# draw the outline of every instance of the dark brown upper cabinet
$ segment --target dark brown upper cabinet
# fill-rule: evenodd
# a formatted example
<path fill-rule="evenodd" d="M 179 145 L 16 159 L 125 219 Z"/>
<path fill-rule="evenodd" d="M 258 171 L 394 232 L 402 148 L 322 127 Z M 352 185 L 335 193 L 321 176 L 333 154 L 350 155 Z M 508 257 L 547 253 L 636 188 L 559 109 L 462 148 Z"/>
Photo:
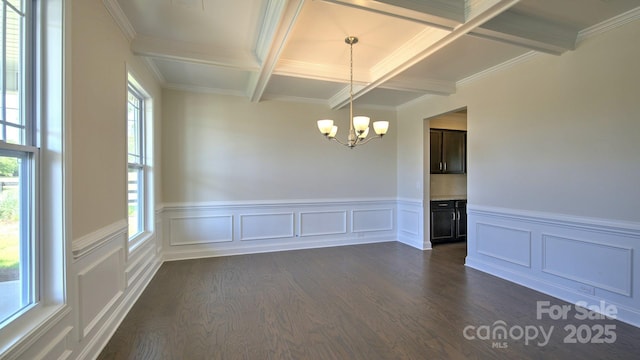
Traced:
<path fill-rule="evenodd" d="M 430 129 L 430 147 L 431 151 L 430 158 L 430 172 L 433 174 L 462 174 L 466 173 L 466 131 L 439 129 Z"/>

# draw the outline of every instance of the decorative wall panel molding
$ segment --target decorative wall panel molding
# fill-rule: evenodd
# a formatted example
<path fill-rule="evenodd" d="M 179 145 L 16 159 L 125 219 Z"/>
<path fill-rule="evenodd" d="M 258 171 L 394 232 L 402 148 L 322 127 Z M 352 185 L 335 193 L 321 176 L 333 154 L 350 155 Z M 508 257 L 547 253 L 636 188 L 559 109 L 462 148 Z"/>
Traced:
<path fill-rule="evenodd" d="M 632 282 L 632 249 L 628 247 L 622 247 L 551 235 L 543 234 L 542 239 L 543 250 L 542 255 L 542 271 L 568 279 L 591 285 L 595 287 L 608 290 L 626 296 L 631 296 Z"/>
<path fill-rule="evenodd" d="M 347 211 L 328 211 L 300 212 L 299 233 L 300 237 L 313 236 L 347 234 Z"/>
<path fill-rule="evenodd" d="M 250 214 L 240 215 L 240 241 L 255 240 L 263 240 L 285 238 L 290 238 L 294 236 L 294 212 L 288 213 L 278 213 Z"/>
<path fill-rule="evenodd" d="M 396 212 L 397 200 L 379 199 L 359 199 L 357 200 L 318 200 L 262 202 L 201 203 L 165 205 L 163 215 L 166 237 L 164 241 L 164 255 L 166 260 L 170 260 L 276 251 L 390 241 L 397 241 Z M 223 242 L 210 241 L 213 236 L 202 226 L 194 226 L 188 230 L 174 226 L 185 219 L 211 218 L 225 215 L 230 224 L 219 228 L 217 237 L 228 240 Z M 183 232 L 188 233 L 188 238 L 183 236 Z"/>
<path fill-rule="evenodd" d="M 352 210 L 352 232 L 389 231 L 394 229 L 394 208 L 387 208 L 385 209 Z"/>
<path fill-rule="evenodd" d="M 170 219 L 170 237 L 172 241 L 171 245 L 175 246 L 199 244 L 223 242 L 228 242 L 233 240 L 233 217 L 229 215 L 203 216 L 190 216 L 178 217 Z"/>
<path fill-rule="evenodd" d="M 92 329 L 101 321 L 104 315 L 115 303 L 122 296 L 125 287 L 124 282 L 124 248 L 118 247 L 90 264 L 78 273 L 78 279 L 77 286 L 79 297 L 80 329 L 83 337 L 87 336 Z"/>
<path fill-rule="evenodd" d="M 121 220 L 116 222 L 91 233 L 74 240 L 72 244 L 72 252 L 75 260 L 83 256 L 100 246 L 127 232 L 127 224 L 126 220 Z"/>
<path fill-rule="evenodd" d="M 473 230 L 468 233 L 468 254 L 466 258 L 466 265 L 573 303 L 584 300 L 591 304 L 597 304 L 602 300 L 617 307 L 619 320 L 640 326 L 640 268 L 634 262 L 634 256 L 640 249 L 640 224 L 546 213 L 468 205 L 468 228 Z"/>
<path fill-rule="evenodd" d="M 397 206 L 398 241 L 421 250 L 431 249 L 431 244 L 428 238 L 423 235 L 424 231 L 424 214 L 422 201 L 405 199 L 399 199 Z"/>
<path fill-rule="evenodd" d="M 162 217 L 156 212 L 156 228 L 154 233 L 150 233 L 148 238 L 139 244 L 136 251 L 127 255 L 127 233 L 126 220 L 124 228 L 118 229 L 114 226 L 108 226 L 91 234 L 91 244 L 100 244 L 97 246 L 85 247 L 86 251 L 77 252 L 79 256 L 74 261 L 71 275 L 76 278 L 77 297 L 78 305 L 73 307 L 73 315 L 77 321 L 73 325 L 79 338 L 71 342 L 63 342 L 56 346 L 56 350 L 64 345 L 68 347 L 57 357 L 54 352 L 48 352 L 46 358 L 64 358 L 68 356 L 79 359 L 96 358 L 119 324 L 133 305 L 160 266 L 162 258 L 156 249 L 160 247 L 156 243 L 162 236 L 163 228 Z M 99 238 L 97 234 L 103 234 L 103 238 Z"/>
<path fill-rule="evenodd" d="M 476 248 L 478 253 L 497 259 L 526 267 L 531 267 L 531 231 L 522 230 L 520 229 L 478 222 L 476 225 Z"/>

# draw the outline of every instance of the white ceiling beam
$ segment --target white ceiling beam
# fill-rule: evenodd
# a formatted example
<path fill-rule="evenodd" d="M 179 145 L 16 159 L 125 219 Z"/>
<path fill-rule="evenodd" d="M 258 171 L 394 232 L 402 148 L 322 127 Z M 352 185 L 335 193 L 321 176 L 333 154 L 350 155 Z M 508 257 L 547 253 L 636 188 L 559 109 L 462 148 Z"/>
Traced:
<path fill-rule="evenodd" d="M 424 24 L 430 26 L 445 29 L 452 29 L 464 21 L 465 17 L 465 13 L 464 0 L 444 0 L 422 1 L 398 0 L 324 0 L 322 1 L 355 8 Z"/>
<path fill-rule="evenodd" d="M 289 36 L 304 4 L 304 0 L 269 0 L 267 9 L 258 41 L 256 47 L 256 55 L 261 61 L 261 65 L 258 71 L 253 73 L 250 78 L 247 91 L 249 97 L 252 102 L 258 102 L 262 97 L 279 59 Z"/>
<path fill-rule="evenodd" d="M 277 75 L 331 82 L 348 83 L 348 67 L 334 66 L 290 60 L 282 59 L 272 74 Z M 456 83 L 454 82 L 423 78 L 397 76 L 379 87 L 387 89 L 428 94 L 436 94 L 447 95 L 455 93 L 456 89 Z M 365 70 L 354 69 L 354 86 L 364 86 L 371 81 L 371 74 Z M 348 90 L 345 90 L 348 97 Z"/>
<path fill-rule="evenodd" d="M 451 81 L 447 81 L 423 78 L 398 76 L 380 85 L 379 88 L 427 94 L 448 95 L 454 94 L 456 91 L 456 83 Z"/>
<path fill-rule="evenodd" d="M 521 0 L 486 0 L 491 2 L 491 6 L 483 5 L 484 11 L 480 13 L 476 13 L 473 18 L 458 26 L 452 32 L 436 29 L 432 29 L 426 30 L 413 39 L 403 45 L 397 50 L 384 59 L 372 69 L 372 82 L 355 92 L 353 98 L 355 99 L 363 95 L 395 77 L 431 55 L 482 25 L 519 2 Z M 334 109 L 341 108 L 349 103 L 349 96 L 343 97 L 333 96 L 330 101 L 330 106 Z"/>
<path fill-rule="evenodd" d="M 202 45 L 143 36 L 136 36 L 131 43 L 131 50 L 136 55 L 168 60 L 181 61 L 200 64 L 211 65 L 239 70 L 250 71 L 256 71 L 260 68 L 254 55 L 249 52 L 239 51 L 232 49 L 226 49 L 216 48 L 214 53 L 210 48 Z"/>
<path fill-rule="evenodd" d="M 288 59 L 281 59 L 274 70 L 272 74 L 277 75 L 302 78 L 316 80 L 344 83 L 348 83 L 349 79 L 349 67 L 346 65 L 342 66 L 330 65 L 319 63 L 312 63 Z M 355 82 L 367 83 L 371 81 L 370 75 L 367 69 L 357 68 L 353 68 Z"/>
<path fill-rule="evenodd" d="M 492 19 L 470 33 L 471 35 L 520 46 L 533 50 L 556 55 L 575 49 L 575 46 L 578 34 L 578 30 L 562 25 L 550 22 L 544 19 L 536 18 L 509 10 Z"/>

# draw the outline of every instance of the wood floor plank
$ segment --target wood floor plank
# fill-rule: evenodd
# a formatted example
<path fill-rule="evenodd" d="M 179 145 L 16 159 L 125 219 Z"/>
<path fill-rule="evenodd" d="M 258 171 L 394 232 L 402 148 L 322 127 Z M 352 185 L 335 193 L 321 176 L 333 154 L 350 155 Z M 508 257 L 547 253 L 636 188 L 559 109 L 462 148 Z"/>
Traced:
<path fill-rule="evenodd" d="M 399 243 L 374 244 L 169 262 L 164 263 L 100 355 L 99 359 L 426 359 L 637 359 L 640 352 L 640 329 L 614 320 L 577 321 L 572 317 L 566 320 L 536 319 L 536 302 L 544 300 L 556 305 L 567 304 L 559 300 L 464 266 L 465 244 L 444 244 L 429 251 L 420 251 Z M 499 349 L 493 340 L 466 339 L 463 332 L 466 326 L 490 326 L 501 320 L 509 326 L 554 328 L 548 344 L 539 347 L 534 341 L 525 345 L 524 339 L 510 339 Z M 567 326 L 614 325 L 617 339 L 613 344 L 564 344 Z"/>

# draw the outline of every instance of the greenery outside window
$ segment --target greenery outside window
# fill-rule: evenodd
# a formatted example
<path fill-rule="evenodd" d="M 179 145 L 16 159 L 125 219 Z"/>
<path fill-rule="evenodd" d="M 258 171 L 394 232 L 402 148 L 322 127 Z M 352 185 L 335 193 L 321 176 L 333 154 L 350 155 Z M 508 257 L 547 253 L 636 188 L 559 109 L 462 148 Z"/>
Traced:
<path fill-rule="evenodd" d="M 0 328 L 36 303 L 38 299 L 36 288 L 38 279 L 35 262 L 38 245 L 36 234 L 37 182 L 38 154 L 39 150 L 36 146 L 36 125 L 34 120 L 33 97 L 30 79 L 33 54 L 27 40 L 31 33 L 30 21 L 31 3 L 25 0 L 1 0 L 0 15 L 0 37 L 2 44 L 2 53 L 0 57 Z"/>

